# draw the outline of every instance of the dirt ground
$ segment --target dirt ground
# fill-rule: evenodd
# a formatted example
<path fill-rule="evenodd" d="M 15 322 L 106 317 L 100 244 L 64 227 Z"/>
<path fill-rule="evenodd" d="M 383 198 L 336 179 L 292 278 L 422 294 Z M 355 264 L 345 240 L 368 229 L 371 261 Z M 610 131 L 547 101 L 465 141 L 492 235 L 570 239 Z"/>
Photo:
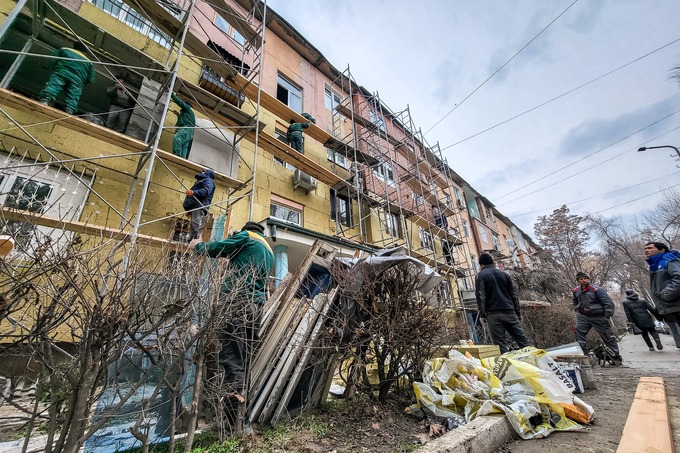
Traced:
<path fill-rule="evenodd" d="M 258 430 L 257 436 L 241 440 L 240 445 L 234 449 L 218 451 L 243 452 L 349 453 L 370 452 L 379 453 L 398 453 L 415 451 L 430 440 L 427 427 L 413 417 L 404 414 L 404 409 L 410 402 L 405 400 L 382 406 L 366 401 L 347 405 L 341 399 L 312 415 L 301 418 L 285 427 L 274 430 Z M 621 350 L 626 366 L 614 368 L 595 367 L 594 372 L 598 389 L 588 391 L 580 397 L 595 408 L 596 414 L 595 422 L 583 432 L 568 432 L 554 433 L 546 439 L 532 440 L 512 440 L 496 453 L 524 452 L 529 453 L 542 453 L 546 451 L 615 452 L 617 447 L 640 376 L 661 376 L 665 379 L 676 446 L 680 444 L 680 351 L 676 349 L 670 336 L 662 336 L 666 347 L 663 352 L 648 352 L 638 337 L 631 336 L 624 338 L 621 344 Z M 2 437 L 16 439 L 18 424 L 14 424 Z M 10 422 L 11 418 L 0 411 L 0 420 Z"/>

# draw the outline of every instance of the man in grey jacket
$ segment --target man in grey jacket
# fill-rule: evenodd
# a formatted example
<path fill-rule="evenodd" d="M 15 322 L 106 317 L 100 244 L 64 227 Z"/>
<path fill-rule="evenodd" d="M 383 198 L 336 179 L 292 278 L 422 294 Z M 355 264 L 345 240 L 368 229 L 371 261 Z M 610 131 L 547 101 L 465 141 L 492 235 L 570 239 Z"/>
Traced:
<path fill-rule="evenodd" d="M 644 252 L 650 268 L 650 289 L 655 308 L 669 327 L 677 347 L 680 348 L 680 251 L 669 251 L 668 246 L 660 242 L 650 242 L 645 245 Z"/>
<path fill-rule="evenodd" d="M 590 284 L 589 276 L 582 272 L 577 272 L 576 279 L 579 284 L 573 291 L 573 305 L 576 312 L 576 324 L 575 333 L 576 339 L 584 353 L 587 355 L 586 337 L 591 328 L 595 329 L 600 336 L 604 344 L 611 352 L 614 365 L 619 365 L 623 362 L 619 352 L 617 340 L 612 328 L 611 319 L 614 313 L 614 305 L 611 299 L 603 288 Z"/>
<path fill-rule="evenodd" d="M 532 345 L 523 330 L 520 322 L 521 316 L 519 301 L 515 287 L 510 276 L 505 272 L 496 268 L 492 256 L 487 253 L 480 253 L 479 262 L 482 269 L 477 275 L 475 292 L 480 316 L 487 319 L 487 323 L 493 343 L 499 346 L 502 354 L 510 351 L 510 344 L 506 339 L 506 332 L 512 337 L 520 348 Z"/>

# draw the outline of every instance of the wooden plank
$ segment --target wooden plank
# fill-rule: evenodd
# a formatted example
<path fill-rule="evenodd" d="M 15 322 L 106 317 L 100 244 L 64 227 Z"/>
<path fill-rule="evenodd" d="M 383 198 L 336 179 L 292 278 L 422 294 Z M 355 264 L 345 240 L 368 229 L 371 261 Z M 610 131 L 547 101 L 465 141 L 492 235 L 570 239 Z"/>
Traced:
<path fill-rule="evenodd" d="M 463 243 L 462 239 L 448 231 L 435 225 L 436 224 L 431 223 L 425 218 L 415 213 L 414 213 L 406 219 L 415 223 L 419 226 L 426 230 L 432 231 L 436 236 L 440 238 L 445 239 L 453 244 L 459 245 Z"/>
<path fill-rule="evenodd" d="M 41 104 L 34 100 L 4 89 L 0 89 L 0 105 L 9 107 L 27 113 L 43 116 L 55 121 L 57 125 L 65 127 L 76 132 L 82 133 L 115 146 L 134 152 L 149 152 L 149 145 L 138 139 L 116 132 L 111 129 L 98 125 L 83 119 L 66 113 L 58 109 Z M 197 172 L 201 172 L 204 168 L 203 166 L 175 155 L 169 152 L 158 149 L 156 154 L 163 159 L 179 167 Z M 215 180 L 228 187 L 234 189 L 242 187 L 245 183 L 222 173 L 216 172 Z"/>
<path fill-rule="evenodd" d="M 148 151 L 149 145 L 140 140 L 135 139 L 126 135 L 116 132 L 111 129 L 97 125 L 84 119 L 66 113 L 60 110 L 41 104 L 37 101 L 2 88 L 0 88 L 0 105 L 9 107 L 23 112 L 41 115 L 51 120 L 58 121 L 57 124 L 82 133 L 122 148 L 132 151 Z"/>
<path fill-rule="evenodd" d="M 663 377 L 641 377 L 617 449 L 617 453 L 665 453 L 674 451 L 668 404 Z"/>
<path fill-rule="evenodd" d="M 34 225 L 62 230 L 80 234 L 118 241 L 129 242 L 132 234 L 131 230 L 123 230 L 77 221 L 71 221 L 47 216 L 37 213 L 0 206 L 0 214 L 4 220 L 11 220 L 30 223 Z M 166 239 L 142 234 L 138 234 L 137 239 L 137 244 L 172 250 L 186 251 L 188 244 L 182 243 L 172 242 Z"/>

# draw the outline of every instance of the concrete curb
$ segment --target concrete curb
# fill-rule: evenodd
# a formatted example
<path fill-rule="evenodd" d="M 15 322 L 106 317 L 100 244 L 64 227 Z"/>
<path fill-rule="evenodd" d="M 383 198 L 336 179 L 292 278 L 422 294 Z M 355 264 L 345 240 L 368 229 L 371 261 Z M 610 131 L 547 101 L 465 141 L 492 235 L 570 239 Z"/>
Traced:
<path fill-rule="evenodd" d="M 419 448 L 417 453 L 491 453 L 496 451 L 516 435 L 514 430 L 504 415 L 490 415 L 476 418 L 467 424 L 451 431 Z"/>

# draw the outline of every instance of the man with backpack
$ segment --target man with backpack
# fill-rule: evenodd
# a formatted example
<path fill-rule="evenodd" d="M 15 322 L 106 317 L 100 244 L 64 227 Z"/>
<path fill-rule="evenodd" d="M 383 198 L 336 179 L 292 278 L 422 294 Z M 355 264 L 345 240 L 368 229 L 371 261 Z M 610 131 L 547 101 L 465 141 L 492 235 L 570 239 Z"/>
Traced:
<path fill-rule="evenodd" d="M 659 314 L 668 325 L 677 347 L 680 348 L 680 252 L 674 250 L 670 251 L 664 243 L 658 242 L 648 242 L 643 249 L 650 269 L 650 289 L 653 301 Z"/>
<path fill-rule="evenodd" d="M 619 352 L 617 339 L 612 329 L 611 318 L 614 313 L 614 305 L 611 299 L 603 288 L 591 284 L 588 275 L 582 272 L 577 272 L 576 279 L 579 284 L 573 291 L 573 305 L 576 312 L 576 320 L 575 337 L 585 355 L 588 353 L 586 338 L 591 328 L 595 329 L 600 336 L 608 352 L 612 357 L 612 364 L 619 365 L 623 362 Z"/>
<path fill-rule="evenodd" d="M 660 340 L 659 334 L 655 330 L 655 323 L 652 314 L 658 314 L 653 306 L 648 302 L 642 298 L 632 289 L 626 289 L 627 298 L 622 303 L 628 321 L 640 330 L 643 338 L 650 351 L 655 351 L 650 336 L 654 339 L 658 350 L 662 350 L 663 346 Z"/>

